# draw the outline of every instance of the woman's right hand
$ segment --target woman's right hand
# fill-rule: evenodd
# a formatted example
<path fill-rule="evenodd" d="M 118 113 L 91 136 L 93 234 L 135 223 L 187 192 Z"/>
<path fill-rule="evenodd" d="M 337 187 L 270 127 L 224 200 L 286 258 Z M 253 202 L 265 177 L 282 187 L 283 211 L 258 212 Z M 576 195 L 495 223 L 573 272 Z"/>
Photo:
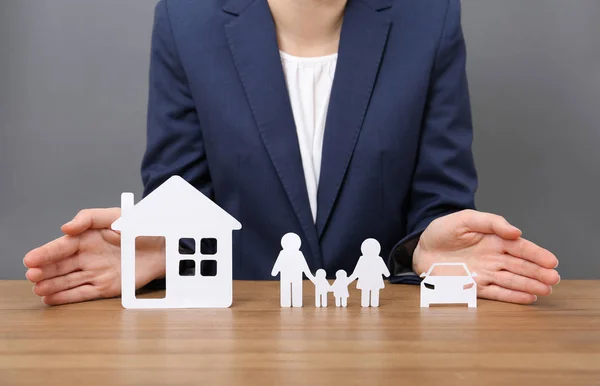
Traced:
<path fill-rule="evenodd" d="M 80 211 L 75 218 L 60 228 L 66 235 L 28 252 L 24 259 L 24 263 L 27 268 L 26 278 L 35 284 L 34 291 L 47 305 L 55 305 L 79 302 L 102 298 L 108 298 L 120 295 L 121 289 L 121 267 L 120 234 L 110 228 L 111 224 L 120 217 L 120 208 L 108 208 L 104 209 L 88 209 Z M 164 277 L 165 272 L 164 251 L 164 238 L 144 238 L 142 243 L 138 242 L 136 246 L 136 288 L 140 288 L 156 278 Z"/>

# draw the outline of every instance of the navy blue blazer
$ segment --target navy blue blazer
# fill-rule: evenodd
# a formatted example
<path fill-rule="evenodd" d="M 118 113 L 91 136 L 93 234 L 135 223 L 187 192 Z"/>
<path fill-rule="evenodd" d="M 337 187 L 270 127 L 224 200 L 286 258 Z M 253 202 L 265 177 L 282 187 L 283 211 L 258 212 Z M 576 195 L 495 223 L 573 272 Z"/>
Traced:
<path fill-rule="evenodd" d="M 323 267 L 331 277 L 340 268 L 351 274 L 359 257 L 361 243 L 367 238 L 377 238 L 396 282 L 416 281 L 409 262 L 416 239 L 434 218 L 473 206 L 477 180 L 472 155 L 472 126 L 465 63 L 465 45 L 460 24 L 460 0 L 348 0 L 342 26 L 337 65 L 326 123 L 318 197 L 317 221 L 312 220 L 295 127 L 279 53 L 274 22 L 266 0 L 161 0 L 156 7 L 151 53 L 147 131 L 147 149 L 141 166 L 145 196 L 174 174 L 180 175 L 243 223 L 243 229 L 234 233 L 233 273 L 235 279 L 271 279 L 270 272 L 281 248 L 280 239 L 287 232 L 296 232 L 303 241 L 302 250 L 312 271 Z"/>

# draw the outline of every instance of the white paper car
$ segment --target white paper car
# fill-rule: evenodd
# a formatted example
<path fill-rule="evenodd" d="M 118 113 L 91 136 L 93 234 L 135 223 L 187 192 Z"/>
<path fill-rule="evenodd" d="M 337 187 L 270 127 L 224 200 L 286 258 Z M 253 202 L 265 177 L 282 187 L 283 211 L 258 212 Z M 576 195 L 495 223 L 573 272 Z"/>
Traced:
<path fill-rule="evenodd" d="M 465 263 L 437 263 L 432 265 L 429 271 L 420 275 L 424 279 L 421 283 L 421 298 L 420 303 L 421 307 L 429 307 L 430 304 L 466 304 L 470 307 L 477 307 L 477 285 L 472 277 L 477 277 L 477 273 L 471 273 Z"/>

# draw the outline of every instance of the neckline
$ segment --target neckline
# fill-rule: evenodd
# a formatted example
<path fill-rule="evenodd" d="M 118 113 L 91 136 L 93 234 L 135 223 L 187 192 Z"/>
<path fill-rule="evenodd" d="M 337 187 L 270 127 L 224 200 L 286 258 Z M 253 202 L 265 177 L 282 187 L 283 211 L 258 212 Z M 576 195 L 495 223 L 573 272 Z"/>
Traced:
<path fill-rule="evenodd" d="M 313 57 L 301 57 L 292 55 L 287 53 L 280 50 L 280 55 L 282 59 L 288 61 L 296 63 L 312 63 L 331 62 L 337 59 L 338 53 L 331 54 L 323 56 Z"/>

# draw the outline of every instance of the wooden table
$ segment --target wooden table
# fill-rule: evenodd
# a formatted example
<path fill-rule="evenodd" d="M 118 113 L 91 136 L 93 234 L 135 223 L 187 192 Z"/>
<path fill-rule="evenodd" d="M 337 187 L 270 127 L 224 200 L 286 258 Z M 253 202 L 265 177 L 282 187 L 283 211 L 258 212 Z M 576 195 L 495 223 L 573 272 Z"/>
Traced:
<path fill-rule="evenodd" d="M 32 284 L 19 281 L 0 282 L 0 385 L 223 385 L 376 385 L 380 384 L 463 385 L 600 385 L 600 281 L 563 281 L 551 296 L 530 307 L 479 300 L 479 309 L 457 307 L 419 308 L 419 286 L 388 285 L 383 291 L 380 308 L 360 308 L 360 295 L 352 288 L 348 308 L 315 309 L 312 288 L 306 283 L 304 308 L 279 309 L 278 282 L 235 282 L 234 287 L 234 305 L 231 309 L 209 310 L 123 310 L 119 298 L 58 307 L 47 307 L 31 292 Z"/>

